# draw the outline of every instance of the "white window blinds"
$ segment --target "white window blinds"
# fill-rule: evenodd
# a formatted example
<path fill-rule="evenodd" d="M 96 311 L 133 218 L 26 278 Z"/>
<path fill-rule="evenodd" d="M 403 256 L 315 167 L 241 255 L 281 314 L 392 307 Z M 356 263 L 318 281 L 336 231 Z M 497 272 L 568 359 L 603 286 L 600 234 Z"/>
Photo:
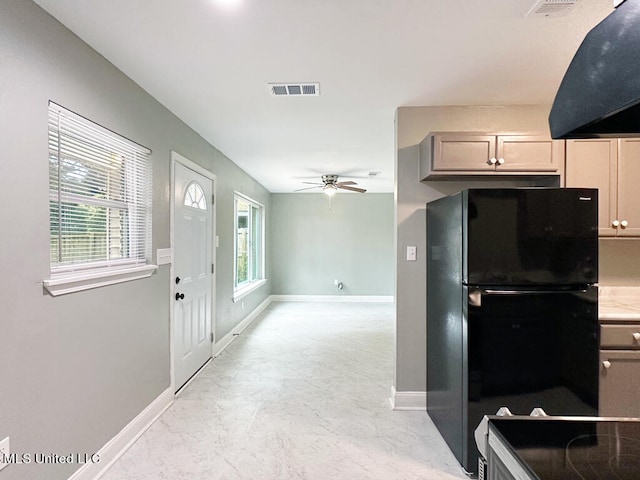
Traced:
<path fill-rule="evenodd" d="M 52 273 L 61 273 L 83 269 L 117 267 L 144 264 L 151 257 L 151 163 L 149 159 L 150 150 L 112 132 L 50 101 L 49 108 L 49 167 L 50 189 L 50 245 Z"/>

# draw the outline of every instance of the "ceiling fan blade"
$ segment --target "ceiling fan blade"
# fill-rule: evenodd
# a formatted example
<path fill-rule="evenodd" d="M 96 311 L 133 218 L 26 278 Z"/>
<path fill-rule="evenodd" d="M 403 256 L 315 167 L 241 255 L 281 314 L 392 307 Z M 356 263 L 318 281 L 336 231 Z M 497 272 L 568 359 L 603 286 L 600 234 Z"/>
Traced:
<path fill-rule="evenodd" d="M 357 185 L 357 183 L 352 181 L 342 181 L 344 182 L 340 182 L 336 183 L 336 186 L 340 187 L 344 185 Z"/>
<path fill-rule="evenodd" d="M 359 188 L 347 186 L 338 186 L 338 188 L 352 191 L 361 193 L 365 193 L 366 191 L 366 189 Z"/>
<path fill-rule="evenodd" d="M 302 182 L 300 183 L 306 184 L 317 185 L 321 186 L 325 185 L 323 183 L 313 182 L 308 182 L 304 181 L 306 182 Z"/>
<path fill-rule="evenodd" d="M 325 185 L 318 185 L 316 186 L 303 188 L 301 189 L 294 190 L 294 192 L 297 192 L 311 189 L 320 188 L 321 188 Z"/>

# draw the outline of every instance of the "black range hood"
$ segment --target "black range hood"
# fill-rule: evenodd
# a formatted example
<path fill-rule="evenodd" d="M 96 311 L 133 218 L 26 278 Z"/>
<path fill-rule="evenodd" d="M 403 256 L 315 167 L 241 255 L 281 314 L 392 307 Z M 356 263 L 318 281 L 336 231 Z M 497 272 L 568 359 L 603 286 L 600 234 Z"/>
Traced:
<path fill-rule="evenodd" d="M 566 72 L 555 98 L 549 117 L 549 122 L 552 139 L 640 136 L 640 0 L 627 0 L 587 34 Z"/>

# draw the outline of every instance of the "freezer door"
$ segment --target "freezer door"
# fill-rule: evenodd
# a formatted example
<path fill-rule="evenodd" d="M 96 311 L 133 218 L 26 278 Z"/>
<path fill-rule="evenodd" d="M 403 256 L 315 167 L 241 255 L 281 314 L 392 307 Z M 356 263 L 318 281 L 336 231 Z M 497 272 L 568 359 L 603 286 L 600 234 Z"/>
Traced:
<path fill-rule="evenodd" d="M 464 264 L 463 281 L 469 285 L 572 285 L 596 283 L 598 278 L 598 236 L 597 221 L 598 201 L 596 189 L 523 188 L 519 189 L 473 189 L 466 192 L 464 228 L 465 260 Z"/>

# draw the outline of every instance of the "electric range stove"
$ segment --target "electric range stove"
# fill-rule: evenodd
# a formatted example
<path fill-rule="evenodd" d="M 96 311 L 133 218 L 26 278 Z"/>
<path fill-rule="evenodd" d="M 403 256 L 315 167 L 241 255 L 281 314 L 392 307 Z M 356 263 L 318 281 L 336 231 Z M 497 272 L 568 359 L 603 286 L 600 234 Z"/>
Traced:
<path fill-rule="evenodd" d="M 476 437 L 487 468 L 481 468 L 480 476 L 490 480 L 636 480 L 640 479 L 640 419 L 589 417 L 537 417 L 513 416 L 509 417 L 487 417 L 486 444 L 481 447 L 482 435 Z"/>

